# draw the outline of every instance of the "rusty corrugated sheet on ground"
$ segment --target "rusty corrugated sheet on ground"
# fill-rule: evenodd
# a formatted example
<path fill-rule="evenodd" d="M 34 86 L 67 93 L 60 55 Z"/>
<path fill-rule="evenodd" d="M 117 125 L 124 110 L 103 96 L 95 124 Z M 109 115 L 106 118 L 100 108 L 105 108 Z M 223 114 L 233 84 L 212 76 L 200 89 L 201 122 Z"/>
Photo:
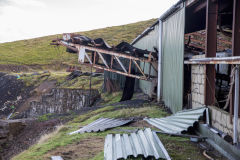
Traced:
<path fill-rule="evenodd" d="M 171 116 L 169 116 L 165 118 L 145 118 L 144 120 L 148 122 L 150 124 L 156 127 L 165 132 L 172 133 L 180 133 L 188 130 L 188 128 L 193 126 L 195 122 L 197 122 L 202 115 L 203 117 L 203 114 L 206 109 L 207 108 L 203 107 L 202 108 L 187 110 L 178 112 L 175 114 Z"/>
<path fill-rule="evenodd" d="M 155 132 L 152 132 L 150 128 L 148 128 L 143 131 L 144 130 L 139 130 L 138 132 L 129 134 L 115 134 L 117 135 L 108 134 L 105 139 L 104 152 L 104 159 L 106 160 L 110 160 L 125 159 L 133 157 L 143 157 L 148 158 L 152 157 L 156 159 L 165 159 L 169 160 L 171 159 L 163 145 Z"/>
<path fill-rule="evenodd" d="M 69 133 L 71 135 L 77 133 L 94 132 L 103 131 L 107 129 L 116 127 L 124 125 L 132 121 L 132 120 L 113 119 L 107 118 L 99 118 L 99 119 L 87 125 L 76 131 Z"/>

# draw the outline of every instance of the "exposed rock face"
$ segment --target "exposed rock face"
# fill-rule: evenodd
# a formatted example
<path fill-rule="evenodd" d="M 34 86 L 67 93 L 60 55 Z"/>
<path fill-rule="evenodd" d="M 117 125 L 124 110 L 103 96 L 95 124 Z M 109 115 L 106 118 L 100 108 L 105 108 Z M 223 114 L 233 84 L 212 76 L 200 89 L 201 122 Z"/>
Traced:
<path fill-rule="evenodd" d="M 53 88 L 50 93 L 47 93 L 43 95 L 40 101 L 34 101 L 30 102 L 30 108 L 26 111 L 24 113 L 24 117 L 33 117 L 49 113 L 66 113 L 66 112 L 78 110 L 84 107 L 91 106 L 94 102 L 100 95 L 98 91 L 96 90 L 92 90 L 91 93 L 91 98 L 90 95 L 90 90 L 70 89 Z"/>
<path fill-rule="evenodd" d="M 27 94 L 24 89 L 24 84 L 22 80 L 17 79 L 17 77 L 12 75 L 8 75 L 0 72 L 0 118 L 6 117 L 8 115 L 13 111 L 13 108 L 10 106 L 17 107 L 20 102 L 21 104 L 21 101 L 23 97 L 22 95 L 27 95 Z"/>

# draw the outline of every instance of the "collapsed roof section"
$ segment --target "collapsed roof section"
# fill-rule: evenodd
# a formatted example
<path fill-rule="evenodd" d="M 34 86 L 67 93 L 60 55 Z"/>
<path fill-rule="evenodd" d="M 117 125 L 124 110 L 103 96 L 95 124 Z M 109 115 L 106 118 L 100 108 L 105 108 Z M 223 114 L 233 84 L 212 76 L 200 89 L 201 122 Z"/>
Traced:
<path fill-rule="evenodd" d="M 59 39 L 53 40 L 51 44 L 56 46 L 61 45 L 66 47 L 68 52 L 73 53 L 79 53 L 79 57 L 78 61 L 82 64 L 91 66 L 95 68 L 120 74 L 126 76 L 143 80 L 152 81 L 155 77 L 150 76 L 151 70 L 146 72 L 147 71 L 142 70 L 140 66 L 139 67 L 139 62 L 149 63 L 153 68 L 153 69 L 157 71 L 157 59 L 158 57 L 157 52 L 159 51 L 153 52 L 149 52 L 151 51 L 144 50 L 137 48 L 126 42 L 122 42 L 115 46 L 111 46 L 106 43 L 102 38 L 92 39 L 88 37 L 81 35 L 76 34 L 72 34 L 66 33 L 68 34 L 63 34 L 63 38 Z M 137 71 L 134 74 L 132 71 L 133 69 Z M 124 65 L 121 60 L 124 60 Z"/>

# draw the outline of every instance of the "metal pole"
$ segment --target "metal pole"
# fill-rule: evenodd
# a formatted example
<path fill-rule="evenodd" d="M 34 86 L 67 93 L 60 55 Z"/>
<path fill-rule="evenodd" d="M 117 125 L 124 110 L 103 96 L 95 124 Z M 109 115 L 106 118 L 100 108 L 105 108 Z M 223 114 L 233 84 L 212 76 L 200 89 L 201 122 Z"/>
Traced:
<path fill-rule="evenodd" d="M 157 95 L 157 101 L 160 102 L 161 98 L 161 93 L 162 95 L 161 90 L 162 87 L 161 82 L 162 84 L 161 79 L 162 79 L 161 75 L 162 74 L 161 71 L 162 66 L 161 68 L 162 62 L 161 63 L 162 59 L 162 29 L 163 27 L 162 22 L 159 18 L 159 42 L 158 53 L 159 51 L 158 60 L 158 80 Z"/>
<path fill-rule="evenodd" d="M 89 97 L 89 105 L 91 105 L 91 97 L 92 99 L 91 95 L 92 96 L 91 92 L 92 78 L 92 69 L 93 65 L 91 65 L 91 70 L 90 77 L 89 90 L 90 88 Z"/>
<path fill-rule="evenodd" d="M 238 127 L 237 129 L 238 123 L 238 114 L 239 110 L 238 112 L 239 106 L 239 67 L 237 64 L 235 72 L 235 91 L 234 106 L 234 123 L 233 130 L 234 134 L 233 139 L 233 143 L 236 144 L 238 143 Z"/>

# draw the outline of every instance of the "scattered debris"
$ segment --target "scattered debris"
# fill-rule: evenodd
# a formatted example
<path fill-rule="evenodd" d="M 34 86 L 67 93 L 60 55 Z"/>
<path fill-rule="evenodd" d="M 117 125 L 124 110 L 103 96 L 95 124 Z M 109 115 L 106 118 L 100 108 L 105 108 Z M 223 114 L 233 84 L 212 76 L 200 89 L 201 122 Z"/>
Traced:
<path fill-rule="evenodd" d="M 210 157 L 207 153 L 205 149 L 203 152 L 203 154 L 206 158 L 210 160 L 214 160 L 214 158 Z"/>
<path fill-rule="evenodd" d="M 79 71 L 81 70 L 76 70 L 72 72 L 67 76 L 67 78 L 65 79 L 70 80 L 71 80 L 81 76 L 88 76 L 92 75 L 94 77 L 100 76 L 104 74 L 102 73 L 96 73 L 84 72 Z"/>
<path fill-rule="evenodd" d="M 51 160 L 62 160 L 64 159 L 60 156 L 53 156 L 52 155 Z"/>
<path fill-rule="evenodd" d="M 80 129 L 76 131 L 69 133 L 71 135 L 77 133 L 94 132 L 103 131 L 109 128 L 112 128 L 124 125 L 132 121 L 133 120 L 125 120 L 117 119 L 103 118 L 99 118 L 99 119 Z"/>
<path fill-rule="evenodd" d="M 157 57 L 157 52 L 153 52 L 137 48 L 126 42 L 121 42 L 119 45 L 111 47 L 101 38 L 98 38 L 93 40 L 83 35 L 69 34 L 68 33 L 63 35 L 63 39 L 57 39 L 52 41 L 51 45 L 56 45 L 56 46 L 60 45 L 64 46 L 68 48 L 68 50 L 72 50 L 79 53 L 78 61 L 82 64 L 89 66 L 90 64 L 94 68 L 124 75 L 130 77 L 144 80 L 153 81 L 151 80 L 157 77 L 150 75 L 151 70 L 149 70 L 149 73 L 145 73 L 141 68 L 138 63 L 139 61 L 151 64 L 153 68 L 156 72 L 158 70 L 153 63 L 156 63 Z M 135 65 L 136 72 L 132 74 L 131 70 Z M 125 63 L 129 60 L 129 64 Z"/>
<path fill-rule="evenodd" d="M 69 43 L 84 45 L 87 45 L 110 50 L 120 52 L 124 52 L 133 56 L 140 57 L 144 57 L 144 54 L 149 54 L 151 53 L 156 59 L 157 57 L 157 52 L 151 52 L 137 48 L 128 43 L 123 41 L 117 45 L 112 47 L 105 41 L 101 38 L 92 39 L 86 36 L 77 34 L 67 33 L 63 35 L 63 39 L 56 39 L 51 42 L 54 42 L 50 44 L 55 45 L 59 45 L 59 43 L 57 42 L 61 41 Z M 70 52 L 71 53 L 77 53 L 78 50 L 73 46 L 67 45 L 69 46 L 66 46 Z"/>
<path fill-rule="evenodd" d="M 114 135 L 110 134 L 107 135 L 105 139 L 104 154 L 104 159 L 107 160 L 127 159 L 127 158 L 132 157 L 144 156 L 145 158 L 154 157 L 155 159 L 159 159 L 160 158 L 169 160 L 171 159 L 167 152 L 162 143 L 155 132 L 152 132 L 150 128 L 148 128 L 143 131 L 144 130 L 140 130 L 136 133 L 131 133 L 130 135 L 126 134 L 122 134 L 122 135 L 118 134 Z"/>
<path fill-rule="evenodd" d="M 188 110 L 177 112 L 176 114 L 169 116 L 165 118 L 147 118 L 143 119 L 145 120 L 152 125 L 153 125 L 161 130 L 165 132 L 174 133 L 182 133 L 183 131 L 187 131 L 188 129 L 194 125 L 194 123 L 198 121 L 201 116 L 203 116 L 203 114 L 206 109 L 207 108 L 203 107 L 201 108 Z"/>
<path fill-rule="evenodd" d="M 154 132 L 162 134 L 166 134 L 171 136 L 184 137 L 190 138 L 190 140 L 194 140 L 193 141 L 197 139 L 200 141 L 202 141 L 202 140 L 207 138 L 208 137 L 204 137 L 195 135 L 182 134 L 178 133 L 170 133 L 166 132 L 156 131 L 154 129 Z"/>

